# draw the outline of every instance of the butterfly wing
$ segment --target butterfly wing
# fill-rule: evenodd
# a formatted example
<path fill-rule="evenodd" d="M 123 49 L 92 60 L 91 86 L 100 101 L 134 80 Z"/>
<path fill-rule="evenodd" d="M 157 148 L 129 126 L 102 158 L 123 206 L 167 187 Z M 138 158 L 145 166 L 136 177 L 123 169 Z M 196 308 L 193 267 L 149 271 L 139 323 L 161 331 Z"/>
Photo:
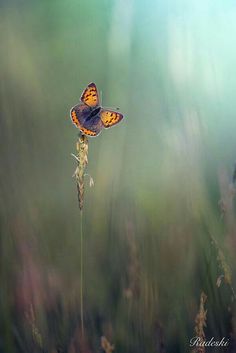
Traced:
<path fill-rule="evenodd" d="M 118 123 L 123 119 L 123 115 L 120 113 L 115 111 L 103 109 L 102 108 L 100 112 L 100 116 L 103 126 L 106 128 L 108 128 Z"/>
<path fill-rule="evenodd" d="M 99 105 L 99 98 L 97 88 L 95 84 L 96 83 L 90 83 L 83 92 L 80 99 L 81 99 L 82 102 L 88 106 L 93 108 Z"/>
<path fill-rule="evenodd" d="M 91 108 L 84 104 L 78 104 L 71 109 L 70 113 L 72 121 L 76 126 L 78 128 L 79 128 L 82 133 L 89 136 L 97 136 L 100 132 L 103 127 L 99 114 L 96 115 L 91 117 L 91 112 L 92 112 Z"/>
<path fill-rule="evenodd" d="M 89 106 L 88 108 L 85 104 L 79 104 L 70 109 L 70 113 L 71 119 L 73 123 L 77 128 L 81 127 L 79 126 L 84 124 L 83 123 L 87 116 L 89 116 L 90 112 Z"/>

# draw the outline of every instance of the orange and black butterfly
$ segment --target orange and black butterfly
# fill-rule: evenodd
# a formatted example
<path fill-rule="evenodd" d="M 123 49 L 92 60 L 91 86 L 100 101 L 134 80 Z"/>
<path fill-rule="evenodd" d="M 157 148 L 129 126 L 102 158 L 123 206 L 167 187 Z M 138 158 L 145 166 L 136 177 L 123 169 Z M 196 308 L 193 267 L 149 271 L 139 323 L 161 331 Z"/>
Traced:
<path fill-rule="evenodd" d="M 90 83 L 86 88 L 82 94 L 80 99 L 82 103 L 76 105 L 71 109 L 70 113 L 72 121 L 76 126 L 83 134 L 91 136 L 96 136 L 100 133 L 103 128 L 108 128 L 118 123 L 123 119 L 123 115 L 118 112 L 102 108 L 99 103 L 99 98 L 97 88 L 95 83 Z"/>

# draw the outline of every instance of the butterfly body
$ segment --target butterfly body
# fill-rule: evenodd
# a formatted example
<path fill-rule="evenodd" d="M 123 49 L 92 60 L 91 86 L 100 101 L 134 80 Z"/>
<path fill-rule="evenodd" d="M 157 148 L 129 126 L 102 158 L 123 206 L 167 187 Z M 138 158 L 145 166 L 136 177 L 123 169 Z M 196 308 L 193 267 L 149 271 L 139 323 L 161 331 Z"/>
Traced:
<path fill-rule="evenodd" d="M 123 115 L 118 112 L 102 108 L 99 104 L 99 99 L 97 89 L 95 83 L 90 83 L 84 91 L 81 97 L 81 103 L 76 105 L 71 109 L 70 113 L 72 121 L 80 131 L 86 135 L 91 136 L 96 136 L 100 133 L 103 128 L 108 128 L 118 123 L 123 119 Z"/>

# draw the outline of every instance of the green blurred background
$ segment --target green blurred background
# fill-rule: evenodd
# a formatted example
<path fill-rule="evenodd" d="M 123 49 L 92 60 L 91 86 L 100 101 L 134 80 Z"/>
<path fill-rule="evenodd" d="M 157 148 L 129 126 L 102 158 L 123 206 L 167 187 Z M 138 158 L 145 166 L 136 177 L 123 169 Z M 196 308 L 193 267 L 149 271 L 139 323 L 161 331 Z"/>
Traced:
<path fill-rule="evenodd" d="M 89 1 L 75 0 L 24 0 L 2 1 L 0 5 L 1 68 L 0 73 L 1 134 L 0 199 L 1 224 L 0 271 L 0 353 L 43 352 L 54 353 L 101 352 L 100 336 L 104 335 L 115 347 L 115 352 L 143 353 L 190 352 L 189 339 L 194 336 L 195 318 L 198 311 L 201 291 L 206 292 L 207 325 L 205 332 L 207 338 L 230 337 L 231 344 L 228 350 L 211 348 L 211 352 L 235 352 L 235 311 L 232 297 L 235 271 L 236 232 L 233 188 L 230 183 L 236 156 L 236 68 L 236 5 L 234 1 L 186 0 L 93 0 Z M 87 178 L 83 216 L 84 236 L 84 303 L 85 337 L 81 338 L 80 315 L 80 219 L 75 181 L 72 177 L 76 164 L 71 154 L 76 152 L 77 131 L 70 121 L 69 109 L 78 102 L 82 91 L 92 80 L 102 92 L 102 106 L 118 108 L 125 116 L 122 123 L 89 140 L 89 161 L 87 172 L 93 177 L 95 184 L 91 189 Z M 220 248 L 232 272 L 232 281 L 222 281 L 220 288 L 216 286 L 217 277 L 225 273 L 219 259 Z M 217 241 L 219 249 L 212 244 L 211 236 Z"/>

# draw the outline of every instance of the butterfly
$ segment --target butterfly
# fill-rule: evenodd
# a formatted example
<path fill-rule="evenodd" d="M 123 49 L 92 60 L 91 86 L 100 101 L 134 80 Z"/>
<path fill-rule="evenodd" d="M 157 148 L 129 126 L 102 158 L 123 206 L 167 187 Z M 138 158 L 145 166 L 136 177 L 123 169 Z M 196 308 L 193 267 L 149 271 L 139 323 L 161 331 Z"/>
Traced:
<path fill-rule="evenodd" d="M 96 136 L 100 133 L 103 128 L 108 128 L 118 123 L 123 119 L 123 115 L 121 113 L 111 110 L 105 109 L 100 106 L 98 92 L 95 83 L 90 83 L 85 89 L 82 94 L 80 100 L 82 102 L 76 105 L 70 110 L 70 114 L 72 121 L 81 132 L 86 135 L 92 136 Z"/>

